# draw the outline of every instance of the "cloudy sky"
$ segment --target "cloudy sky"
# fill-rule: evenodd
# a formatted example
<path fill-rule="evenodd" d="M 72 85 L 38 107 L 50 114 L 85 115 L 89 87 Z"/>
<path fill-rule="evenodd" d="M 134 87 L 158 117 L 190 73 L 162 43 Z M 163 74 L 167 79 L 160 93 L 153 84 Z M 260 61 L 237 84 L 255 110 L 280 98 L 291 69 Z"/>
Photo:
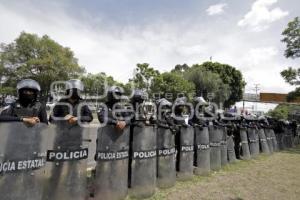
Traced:
<path fill-rule="evenodd" d="M 46 34 L 61 44 L 69 47 L 73 50 L 81 65 L 85 66 L 88 72 L 105 72 L 119 80 L 124 81 L 131 77 L 136 63 L 149 63 L 153 67 L 163 72 L 171 69 L 177 64 L 193 64 L 208 61 L 211 56 L 213 61 L 230 64 L 241 70 L 247 83 L 246 90 L 250 92 L 254 88 L 254 84 L 260 84 L 261 92 L 287 92 L 294 89 L 283 81 L 279 73 L 288 66 L 299 66 L 299 60 L 286 59 L 283 55 L 285 47 L 281 40 L 281 34 L 287 23 L 295 17 L 300 15 L 300 0 L 183 0 L 71 0 L 56 0 L 52 1 L 30 0 L 8 1 L 0 0 L 0 42 L 10 43 L 23 31 L 42 35 Z"/>

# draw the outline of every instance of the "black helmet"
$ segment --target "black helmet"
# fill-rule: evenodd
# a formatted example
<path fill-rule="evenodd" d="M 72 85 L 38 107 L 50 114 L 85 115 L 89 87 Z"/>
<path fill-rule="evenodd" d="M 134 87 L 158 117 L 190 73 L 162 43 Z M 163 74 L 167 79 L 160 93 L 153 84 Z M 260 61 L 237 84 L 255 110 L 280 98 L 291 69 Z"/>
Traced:
<path fill-rule="evenodd" d="M 78 79 L 72 79 L 66 82 L 66 90 L 77 89 L 77 91 L 83 92 L 84 88 L 84 86 L 82 82 Z"/>
<path fill-rule="evenodd" d="M 156 104 L 159 106 L 171 107 L 172 105 L 173 104 L 166 99 L 164 98 L 157 100 Z"/>
<path fill-rule="evenodd" d="M 187 108 L 188 110 L 187 99 L 186 97 L 179 97 L 181 98 L 177 98 L 174 103 L 174 110 L 176 115 L 181 114 L 186 111 Z"/>
<path fill-rule="evenodd" d="M 177 98 L 174 103 L 176 105 L 185 105 L 187 102 L 187 98 L 185 97 L 179 97 L 181 98 Z"/>
<path fill-rule="evenodd" d="M 112 104 L 119 102 L 120 102 L 124 93 L 124 92 L 123 88 L 117 86 L 114 86 L 110 87 L 107 93 L 107 102 L 111 103 Z"/>
<path fill-rule="evenodd" d="M 147 93 L 142 90 L 135 90 L 132 98 L 132 102 L 135 103 L 141 103 L 145 101 L 146 99 L 147 101 Z"/>
<path fill-rule="evenodd" d="M 83 84 L 80 80 L 76 79 L 72 79 L 68 81 L 66 81 L 66 93 L 68 96 L 69 94 L 71 98 L 76 99 L 80 99 L 81 93 L 84 89 L 84 85 Z"/>
<path fill-rule="evenodd" d="M 24 105 L 25 106 L 34 102 L 38 100 L 37 99 L 38 94 L 41 90 L 39 83 L 34 80 L 30 79 L 25 79 L 21 81 L 17 84 L 18 95 L 20 103 Z M 26 92 L 25 92 L 26 90 L 30 90 L 34 93 L 33 94 L 29 94 Z"/>
<path fill-rule="evenodd" d="M 30 89 L 36 91 L 37 93 L 41 91 L 41 89 L 39 83 L 37 81 L 30 79 L 24 79 L 19 82 L 18 83 L 16 89 L 17 87 L 18 92 L 23 89 Z"/>
<path fill-rule="evenodd" d="M 207 105 L 208 104 L 202 96 L 198 97 L 195 97 L 194 100 L 195 104 L 203 105 Z"/>
<path fill-rule="evenodd" d="M 172 103 L 167 100 L 168 99 L 163 98 L 156 101 L 157 106 L 158 116 L 159 118 L 163 116 L 163 115 L 167 113 L 171 113 L 172 111 Z"/>

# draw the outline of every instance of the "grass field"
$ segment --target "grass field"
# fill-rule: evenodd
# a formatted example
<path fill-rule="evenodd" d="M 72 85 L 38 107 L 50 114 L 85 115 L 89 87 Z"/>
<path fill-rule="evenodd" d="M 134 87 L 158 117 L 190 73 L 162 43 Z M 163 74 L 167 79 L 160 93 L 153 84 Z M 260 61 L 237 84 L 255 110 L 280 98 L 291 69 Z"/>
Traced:
<path fill-rule="evenodd" d="M 194 177 L 191 181 L 183 182 L 177 182 L 175 187 L 164 190 L 158 190 L 156 194 L 150 199 L 155 200 L 166 199 L 175 200 L 184 199 L 188 200 L 195 199 L 213 199 L 244 200 L 265 199 L 272 200 L 276 199 L 281 200 L 285 199 L 296 200 L 300 200 L 300 145 L 297 148 L 276 153 L 269 156 L 261 155 L 258 158 L 247 161 L 240 161 L 234 164 L 231 164 L 224 167 L 220 171 L 211 173 L 208 177 Z"/>

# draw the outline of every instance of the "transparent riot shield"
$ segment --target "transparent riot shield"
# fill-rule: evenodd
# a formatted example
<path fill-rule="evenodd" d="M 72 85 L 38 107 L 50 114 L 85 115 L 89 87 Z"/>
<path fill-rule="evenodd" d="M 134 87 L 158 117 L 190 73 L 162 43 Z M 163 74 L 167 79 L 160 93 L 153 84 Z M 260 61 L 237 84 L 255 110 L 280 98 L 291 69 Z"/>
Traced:
<path fill-rule="evenodd" d="M 157 164 L 157 184 L 159 188 L 169 188 L 175 185 L 176 181 L 176 154 L 175 143 L 175 139 L 174 132 L 173 134 L 169 128 L 167 128 L 158 126 L 157 131 L 157 147 L 158 151 Z"/>
<path fill-rule="evenodd" d="M 97 143 L 95 159 L 97 164 L 96 165 L 95 195 L 94 199 L 99 200 L 116 200 L 123 199 L 127 196 L 128 190 L 128 173 L 129 151 L 129 147 L 130 127 L 128 126 L 121 130 L 116 129 L 114 125 L 105 125 L 107 126 L 98 129 Z"/>
<path fill-rule="evenodd" d="M 274 151 L 277 152 L 279 150 L 278 145 L 277 139 L 275 135 L 275 133 L 273 129 L 271 129 L 271 137 L 273 148 Z"/>
<path fill-rule="evenodd" d="M 282 132 L 276 132 L 275 134 L 277 143 L 278 145 L 278 150 L 284 150 L 285 148 L 284 143 L 283 139 L 284 141 L 284 133 Z"/>
<path fill-rule="evenodd" d="M 208 175 L 210 171 L 210 151 L 209 138 L 209 134 L 208 127 L 206 126 L 195 126 L 195 162 L 196 166 L 195 170 L 195 174 L 198 175 Z"/>
<path fill-rule="evenodd" d="M 157 160 L 157 156 L 156 141 L 157 143 L 156 134 L 156 126 L 145 125 L 144 122 L 139 122 L 134 125 L 132 135 L 132 142 L 131 165 L 131 169 L 130 192 L 130 196 L 137 198 L 146 198 L 152 196 L 155 192 L 156 184 Z"/>
<path fill-rule="evenodd" d="M 227 138 L 227 146 L 228 158 L 228 162 L 231 163 L 236 162 L 237 158 L 236 160 L 235 147 L 233 136 L 234 135 L 229 135 Z"/>
<path fill-rule="evenodd" d="M 257 133 L 256 128 L 248 128 L 247 131 L 249 139 L 249 148 L 251 156 L 251 157 L 255 157 L 259 155 L 259 142 Z"/>
<path fill-rule="evenodd" d="M 47 124 L 38 124 L 32 127 L 28 127 L 20 122 L 15 122 L 11 123 L 0 123 L 0 200 L 42 200 L 43 188 L 45 181 L 46 148 L 48 139 L 47 130 Z"/>
<path fill-rule="evenodd" d="M 215 126 L 209 126 L 209 131 L 210 149 L 210 166 L 211 170 L 219 170 L 221 167 L 221 139 L 222 135 L 219 127 Z"/>
<path fill-rule="evenodd" d="M 294 135 L 293 130 L 294 129 L 290 128 L 288 130 L 288 140 L 289 148 L 291 148 L 295 147 L 294 140 Z"/>
<path fill-rule="evenodd" d="M 242 153 L 241 157 L 243 160 L 247 160 L 251 158 L 250 153 L 249 146 L 248 142 L 247 129 L 243 127 L 241 127 L 240 130 L 241 146 L 242 150 L 241 154 Z"/>
<path fill-rule="evenodd" d="M 226 127 L 222 127 L 220 128 L 221 138 L 221 144 L 220 142 L 221 146 L 221 165 L 224 166 L 228 164 L 227 146 L 227 129 Z"/>
<path fill-rule="evenodd" d="M 47 155 L 47 182 L 44 193 L 43 200 L 55 200 L 59 199 L 70 200 L 84 200 L 87 196 L 87 174 L 86 172 L 87 168 L 88 148 L 90 140 L 89 137 L 89 128 L 80 127 L 79 125 L 71 125 L 64 121 L 60 121 L 53 125 L 49 125 L 48 139 L 49 137 Z"/>
<path fill-rule="evenodd" d="M 266 138 L 270 153 L 273 153 L 274 149 L 273 151 L 273 144 L 272 140 L 271 131 L 273 129 L 267 128 L 265 128 L 265 132 Z"/>
<path fill-rule="evenodd" d="M 193 173 L 194 153 L 194 128 L 191 126 L 181 126 L 180 128 L 180 132 L 178 148 L 178 153 L 177 157 L 178 161 L 177 162 L 177 180 L 183 181 L 191 179 L 193 177 Z"/>
<path fill-rule="evenodd" d="M 260 128 L 262 129 L 259 129 L 259 134 L 258 132 L 260 142 L 261 152 L 266 154 L 270 154 L 270 152 L 267 142 L 264 129 Z"/>
<path fill-rule="evenodd" d="M 300 127 L 298 124 L 296 131 L 296 133 L 294 139 L 294 143 L 295 145 L 299 145 L 300 143 Z"/>

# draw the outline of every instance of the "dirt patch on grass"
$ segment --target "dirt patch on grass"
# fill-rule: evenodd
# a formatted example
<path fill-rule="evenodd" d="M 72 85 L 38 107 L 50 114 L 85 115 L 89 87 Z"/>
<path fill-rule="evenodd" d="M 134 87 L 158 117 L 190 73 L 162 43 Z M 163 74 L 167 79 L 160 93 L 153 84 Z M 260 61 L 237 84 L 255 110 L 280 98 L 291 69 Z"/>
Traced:
<path fill-rule="evenodd" d="M 276 199 L 280 200 L 285 199 L 300 199 L 300 146 L 291 150 L 275 153 L 270 156 L 261 155 L 258 158 L 247 161 L 240 161 L 234 164 L 231 164 L 214 173 L 207 177 L 194 177 L 193 180 L 185 182 L 178 182 L 175 187 L 165 190 L 161 190 L 154 196 L 150 199 L 168 199 L 172 200 L 187 199 L 218 199 L 222 200 L 226 199 L 231 200 L 238 200 L 269 199 Z"/>

